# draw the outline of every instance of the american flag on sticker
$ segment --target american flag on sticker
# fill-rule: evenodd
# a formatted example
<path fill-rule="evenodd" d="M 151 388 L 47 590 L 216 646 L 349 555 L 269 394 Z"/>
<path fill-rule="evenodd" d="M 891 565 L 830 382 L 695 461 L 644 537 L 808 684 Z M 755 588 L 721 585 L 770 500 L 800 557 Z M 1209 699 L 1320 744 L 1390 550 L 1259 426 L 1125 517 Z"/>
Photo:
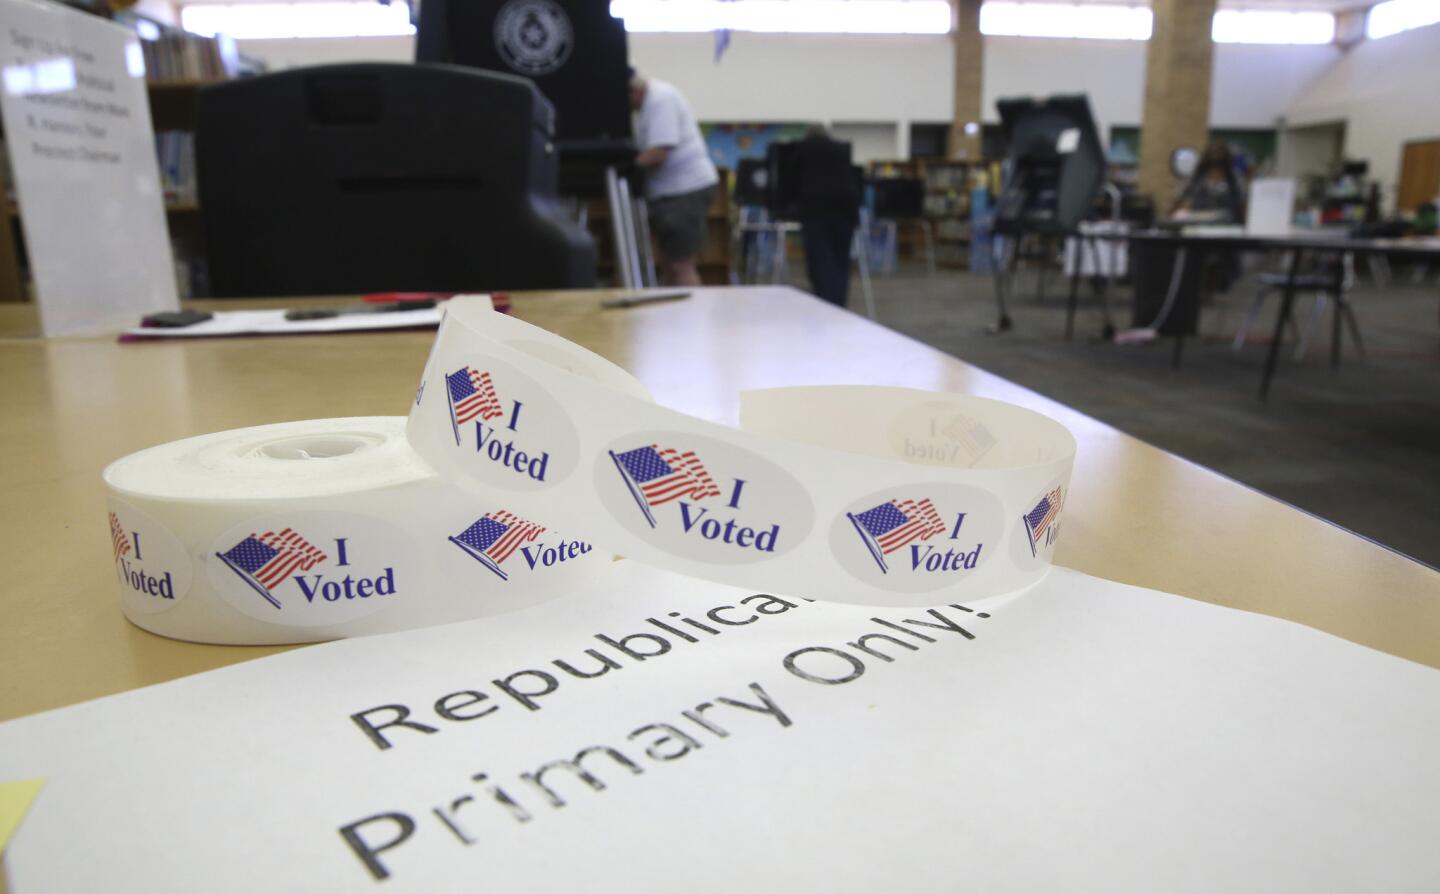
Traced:
<path fill-rule="evenodd" d="M 956 415 L 941 431 L 945 436 L 965 450 L 973 464 L 998 443 L 987 427 L 978 421 L 962 415 Z"/>
<path fill-rule="evenodd" d="M 1022 517 L 1033 556 L 1038 555 L 1038 545 L 1041 539 L 1051 527 L 1063 506 L 1062 488 L 1057 487 L 1042 497 L 1033 509 Z"/>
<path fill-rule="evenodd" d="M 312 545 L 290 527 L 278 532 L 267 532 L 262 535 L 251 534 L 226 552 L 216 554 L 224 563 L 278 610 L 283 606 L 272 594 L 273 590 L 295 571 L 308 571 L 328 558 L 323 552 Z"/>
<path fill-rule="evenodd" d="M 503 416 L 501 404 L 488 371 L 478 371 L 467 365 L 445 376 L 452 421 L 458 446 L 460 442 L 459 427 L 477 418 L 488 421 Z"/>
<path fill-rule="evenodd" d="M 657 526 L 651 509 L 682 497 L 698 500 L 720 495 L 720 491 L 697 455 L 692 451 L 684 451 L 652 445 L 618 453 L 610 450 L 610 455 L 627 487 L 652 528 Z"/>
<path fill-rule="evenodd" d="M 945 531 L 945 526 L 931 500 L 927 498 L 919 501 L 909 500 L 891 500 L 859 513 L 846 513 L 883 573 L 889 573 L 883 557 L 916 541 L 926 540 Z"/>
<path fill-rule="evenodd" d="M 535 541 L 546 529 L 503 510 L 487 513 L 459 534 L 448 538 L 453 543 L 505 581 L 509 577 L 499 566 L 525 543 Z"/>
<path fill-rule="evenodd" d="M 114 557 L 117 561 L 121 556 L 129 554 L 131 550 L 131 544 L 115 512 L 109 512 L 109 520 Z"/>

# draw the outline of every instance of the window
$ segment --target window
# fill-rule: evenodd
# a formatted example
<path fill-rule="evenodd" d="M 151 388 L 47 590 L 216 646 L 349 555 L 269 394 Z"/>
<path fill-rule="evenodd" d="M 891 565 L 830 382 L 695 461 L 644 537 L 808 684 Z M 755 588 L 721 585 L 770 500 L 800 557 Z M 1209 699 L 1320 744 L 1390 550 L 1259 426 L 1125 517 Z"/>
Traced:
<path fill-rule="evenodd" d="M 1217 43 L 1289 44 L 1327 44 L 1334 41 L 1336 25 L 1334 15 L 1326 12 L 1297 12 L 1262 10 L 1236 10 L 1226 9 L 1215 12 L 1212 25 L 1212 40 Z"/>
<path fill-rule="evenodd" d="M 384 5 L 371 1 L 363 2 L 250 3 L 230 5 L 186 5 L 181 8 L 181 21 L 184 29 L 206 36 L 222 33 L 239 39 L 296 38 L 409 35 L 416 31 L 409 21 L 409 9 L 403 2 Z"/>
<path fill-rule="evenodd" d="M 1094 38 L 1144 41 L 1151 37 L 1154 17 L 1146 4 L 1023 2 L 1019 0 L 994 0 L 981 6 L 980 31 L 987 35 L 1066 38 Z M 1335 17 L 1329 13 L 1226 9 L 1216 12 L 1212 25 L 1212 39 L 1218 43 L 1321 44 L 1333 42 L 1335 33 Z"/>
<path fill-rule="evenodd" d="M 951 11 L 948 0 L 611 0 L 611 14 L 625 20 L 626 31 L 635 32 L 705 32 L 726 29 L 737 31 L 784 33 L 941 34 L 951 30 Z"/>
<path fill-rule="evenodd" d="M 1371 7 L 1367 17 L 1366 34 L 1369 39 L 1380 39 L 1405 31 L 1433 24 L 1440 23 L 1440 4 L 1432 0 L 1388 0 Z"/>
<path fill-rule="evenodd" d="M 1144 41 L 1150 39 L 1154 19 L 1148 6 L 1136 5 L 1027 2 L 985 2 L 980 9 L 980 30 L 984 35 L 1071 38 L 1089 38 Z"/>

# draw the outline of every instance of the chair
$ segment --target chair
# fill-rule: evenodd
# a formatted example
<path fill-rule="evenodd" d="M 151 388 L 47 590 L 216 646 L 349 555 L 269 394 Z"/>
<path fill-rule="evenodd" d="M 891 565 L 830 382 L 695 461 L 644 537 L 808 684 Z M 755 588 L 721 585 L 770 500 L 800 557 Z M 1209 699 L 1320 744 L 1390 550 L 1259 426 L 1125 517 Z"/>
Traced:
<path fill-rule="evenodd" d="M 1295 355 L 1297 361 L 1305 359 L 1309 343 L 1333 296 L 1335 300 L 1334 314 L 1336 315 L 1334 337 L 1337 341 L 1332 357 L 1338 363 L 1338 340 L 1342 320 L 1349 329 L 1357 351 L 1363 358 L 1364 348 L 1357 320 L 1348 296 L 1355 282 L 1353 254 L 1345 251 L 1338 260 L 1296 275 L 1295 288 L 1297 293 L 1314 293 L 1314 301 L 1311 312 L 1303 330 L 1298 330 L 1294 316 L 1290 319 L 1292 335 L 1298 335 L 1298 343 Z M 1289 278 L 1286 273 L 1262 273 L 1258 278 L 1259 288 L 1232 343 L 1232 351 L 1238 351 L 1242 348 L 1266 298 L 1273 293 L 1284 292 Z"/>
<path fill-rule="evenodd" d="M 196 147 L 199 195 L 205 224 L 212 289 L 217 296 L 304 295 L 389 291 L 459 291 L 591 287 L 595 280 L 595 247 L 589 236 L 565 216 L 555 198 L 557 163 L 552 139 L 554 111 L 530 82 L 516 77 L 438 65 L 358 64 L 297 69 L 203 88 L 198 94 Z"/>

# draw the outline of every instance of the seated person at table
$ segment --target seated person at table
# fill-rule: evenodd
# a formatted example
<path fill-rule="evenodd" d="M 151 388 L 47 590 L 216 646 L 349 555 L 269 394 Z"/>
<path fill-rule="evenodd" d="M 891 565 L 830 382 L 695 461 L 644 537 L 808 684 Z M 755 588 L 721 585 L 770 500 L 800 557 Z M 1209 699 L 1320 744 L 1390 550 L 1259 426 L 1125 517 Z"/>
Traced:
<path fill-rule="evenodd" d="M 1216 140 L 1208 146 L 1190 182 L 1172 207 L 1170 213 L 1171 218 L 1203 218 L 1208 222 L 1227 224 L 1241 224 L 1245 218 L 1245 198 L 1241 183 L 1236 174 L 1234 159 L 1228 145 Z"/>
<path fill-rule="evenodd" d="M 1245 192 L 1236 170 L 1235 160 L 1228 145 L 1220 140 L 1209 144 L 1191 180 L 1170 211 L 1171 220 L 1186 220 L 1196 223 L 1239 225 L 1245 223 Z M 1225 292 L 1241 273 L 1239 258 L 1235 252 L 1214 252 L 1207 256 L 1203 282 L 1215 290 Z"/>

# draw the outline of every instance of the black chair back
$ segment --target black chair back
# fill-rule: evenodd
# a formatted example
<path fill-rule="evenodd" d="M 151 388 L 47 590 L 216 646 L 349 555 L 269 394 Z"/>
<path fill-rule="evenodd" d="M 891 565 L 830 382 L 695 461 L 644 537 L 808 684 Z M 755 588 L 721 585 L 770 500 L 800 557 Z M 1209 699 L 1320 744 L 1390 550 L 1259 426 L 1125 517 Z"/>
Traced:
<path fill-rule="evenodd" d="M 306 295 L 390 291 L 460 291 L 589 287 L 595 282 L 595 248 L 590 237 L 563 214 L 555 199 L 557 170 L 553 110 L 532 84 L 520 78 L 447 66 L 392 64 L 356 64 L 297 69 L 203 88 L 198 95 L 196 150 L 200 201 L 206 229 L 210 282 L 216 296 Z"/>

